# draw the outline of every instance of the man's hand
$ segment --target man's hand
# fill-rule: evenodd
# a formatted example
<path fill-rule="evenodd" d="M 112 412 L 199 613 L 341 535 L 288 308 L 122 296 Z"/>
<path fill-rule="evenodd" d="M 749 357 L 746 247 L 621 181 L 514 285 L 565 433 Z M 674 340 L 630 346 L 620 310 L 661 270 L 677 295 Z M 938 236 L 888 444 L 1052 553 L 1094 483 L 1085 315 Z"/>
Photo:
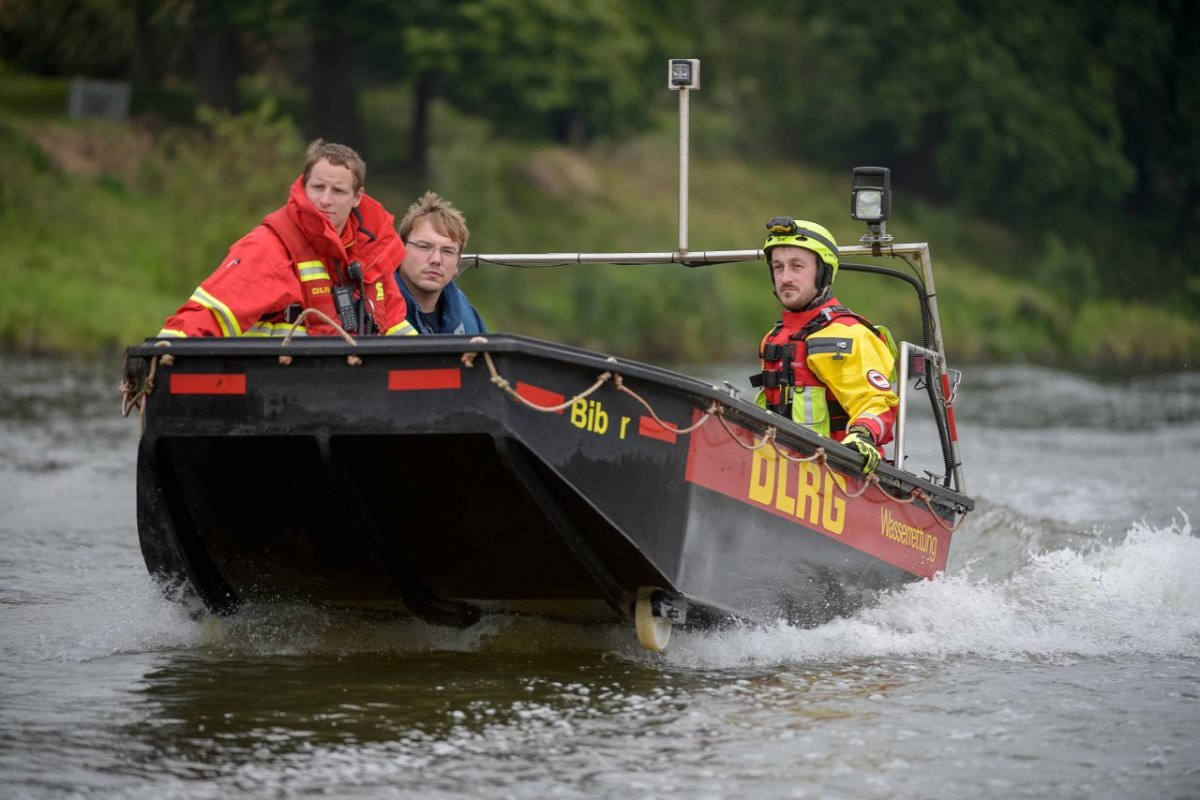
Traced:
<path fill-rule="evenodd" d="M 865 474 L 873 473 L 880 463 L 880 453 L 874 442 L 874 437 L 870 430 L 862 426 L 850 426 L 848 434 L 840 443 L 860 453 L 865 459 L 862 469 Z"/>

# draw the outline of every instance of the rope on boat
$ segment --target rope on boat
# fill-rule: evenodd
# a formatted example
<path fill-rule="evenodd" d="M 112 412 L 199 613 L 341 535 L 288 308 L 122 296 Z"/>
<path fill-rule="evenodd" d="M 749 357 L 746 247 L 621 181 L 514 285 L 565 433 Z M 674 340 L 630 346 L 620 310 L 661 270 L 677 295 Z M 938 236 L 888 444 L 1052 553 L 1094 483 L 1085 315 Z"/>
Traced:
<path fill-rule="evenodd" d="M 562 403 L 550 406 L 536 404 L 517 392 L 508 381 L 498 373 L 490 353 L 484 350 L 483 354 L 490 376 L 490 381 L 511 397 L 533 410 L 546 413 L 558 413 L 591 396 L 611 379 L 617 391 L 627 394 L 640 404 L 663 429 L 678 435 L 691 434 L 715 417 L 735 445 L 752 452 L 770 445 L 780 458 L 793 463 L 815 462 L 828 473 L 832 474 L 825 447 L 817 447 L 811 456 L 793 456 L 780 446 L 777 440 L 778 430 L 775 426 L 768 426 L 762 440 L 753 445 L 746 444 L 730 427 L 725 417 L 725 407 L 714 399 L 696 423 L 686 428 L 681 428 L 660 418 L 649 402 L 625 385 L 622 375 L 609 371 L 601 373 L 593 385 Z M 147 376 L 140 388 L 128 373 L 128 351 L 123 364 L 123 376 L 119 387 L 122 397 L 122 415 L 127 417 L 134 407 L 138 408 L 142 430 L 145 430 L 145 399 L 153 392 L 159 363 L 168 368 L 174 364 L 174 356 L 168 352 L 151 358 Z M 852 493 L 840 487 L 837 481 L 832 481 L 834 487 L 849 499 L 859 498 L 873 485 L 887 499 L 906 504 L 921 502 L 929 511 L 938 525 L 949 532 L 955 532 L 965 519 L 963 514 L 954 525 L 947 525 L 936 510 L 928 494 L 919 487 L 914 487 L 906 497 L 898 497 L 886 491 L 876 474 L 865 475 L 862 487 Z M 358 344 L 340 325 L 317 308 L 303 310 L 284 339 L 281 346 L 287 345 L 305 316 L 315 315 L 338 330 L 351 345 Z M 478 352 L 463 352 L 460 361 L 466 368 L 473 368 Z M 346 358 L 349 365 L 356 366 L 363 363 L 358 356 L 351 355 Z M 285 365 L 292 363 L 291 355 L 280 355 L 279 362 Z M 471 338 L 470 343 L 487 343 L 486 337 L 478 336 Z M 170 348 L 170 340 L 159 340 L 154 346 Z M 611 356 L 607 362 L 618 363 Z"/>
<path fill-rule="evenodd" d="M 118 387 L 122 397 L 122 416 L 127 418 L 135 406 L 139 411 L 143 431 L 145 426 L 145 398 L 154 391 L 157 369 L 160 362 L 167 368 L 174 364 L 174 356 L 168 353 L 160 357 L 152 357 L 146 379 L 139 388 L 128 370 L 128 352 L 125 353 L 122 368 L 122 379 Z M 281 343 L 282 348 L 287 346 L 304 319 L 309 316 L 316 316 L 337 330 L 350 345 L 357 345 L 356 341 L 334 320 L 317 308 L 306 308 L 299 314 Z M 362 365 L 361 358 L 355 355 L 349 355 L 346 362 L 352 366 Z M 167 348 L 171 347 L 171 340 L 162 339 L 155 342 L 155 347 Z M 292 363 L 292 355 L 280 355 L 279 364 L 288 365 Z"/>
<path fill-rule="evenodd" d="M 123 398 L 122 407 L 122 413 L 126 418 L 134 406 L 141 410 L 144 406 L 144 399 L 154 390 L 154 381 L 160 357 L 151 357 L 151 364 L 145 381 L 139 389 L 128 371 L 128 352 L 126 352 L 123 362 L 123 376 L 119 387 Z M 162 365 L 170 367 L 174 362 L 174 357 L 168 353 L 161 357 Z M 170 341 L 162 340 L 155 344 L 156 347 L 170 347 Z"/>
<path fill-rule="evenodd" d="M 129 374 L 128 369 L 128 352 L 127 350 L 122 367 L 122 377 L 119 387 L 122 398 L 122 404 L 121 409 L 123 417 L 128 417 L 134 407 L 142 410 L 144 398 L 153 391 L 154 382 L 157 366 L 157 358 L 151 360 L 151 367 L 145 381 L 140 388 Z"/>
<path fill-rule="evenodd" d="M 728 424 L 725 419 L 722 408 L 718 413 L 718 420 L 732 441 L 738 446 L 745 450 L 752 452 L 773 443 L 776 432 L 775 426 L 768 426 L 767 430 L 762 440 L 754 445 L 748 445 L 742 442 L 738 436 L 730 429 Z"/>
<path fill-rule="evenodd" d="M 613 377 L 612 371 L 602 373 L 591 387 L 562 403 L 551 406 L 542 406 L 531 401 L 517 392 L 506 379 L 499 375 L 492 358 L 490 352 L 485 351 L 483 355 L 491 376 L 490 381 L 515 399 L 533 410 L 546 413 L 556 413 L 570 407 L 594 393 L 605 383 Z M 464 353 L 461 360 L 465 367 L 473 368 L 476 353 Z"/>
<path fill-rule="evenodd" d="M 615 389 L 632 397 L 646 409 L 655 421 L 665 430 L 675 434 L 688 434 L 702 426 L 712 415 L 721 413 L 721 405 L 716 401 L 712 402 L 699 422 L 687 428 L 680 428 L 661 419 L 647 401 L 625 385 L 621 375 L 610 372 L 601 373 L 592 386 L 560 404 L 549 406 L 544 406 L 534 403 L 515 391 L 508 380 L 499 375 L 490 353 L 485 351 L 483 355 L 491 377 L 490 381 L 515 399 L 534 410 L 547 413 L 556 413 L 571 407 L 596 392 L 609 380 L 613 380 Z M 460 360 L 467 368 L 473 368 L 477 352 L 465 352 Z M 476 337 L 471 340 L 472 343 L 486 343 L 486 338 Z M 615 358 L 609 357 L 608 362 L 617 363 Z"/>
<path fill-rule="evenodd" d="M 621 375 L 617 373 L 614 383 L 615 389 L 632 397 L 645 408 L 660 427 L 675 434 L 689 434 L 700 428 L 714 415 L 721 414 L 722 407 L 716 400 L 712 401 L 698 422 L 687 428 L 680 428 L 671 423 L 666 422 L 661 419 L 647 401 L 626 386 Z"/>
<path fill-rule="evenodd" d="M 945 530 L 952 533 L 956 531 L 965 520 L 966 514 L 962 514 L 953 525 L 947 525 L 933 507 L 932 502 L 926 492 L 919 488 L 914 488 L 905 502 L 912 502 L 918 499 L 921 500 L 926 507 L 931 513 L 936 523 Z"/>
<path fill-rule="evenodd" d="M 282 341 L 281 346 L 287 346 L 303 321 L 309 316 L 316 316 L 324 322 L 332 327 L 344 338 L 346 342 L 354 346 L 358 345 L 356 340 L 346 332 L 342 326 L 318 308 L 312 307 L 304 309 L 300 312 Z"/>
<path fill-rule="evenodd" d="M 154 390 L 156 373 L 160 359 L 163 365 L 169 367 L 174 364 L 174 357 L 169 353 L 159 357 L 153 357 L 150 361 L 150 367 L 146 378 L 141 387 L 137 386 L 134 378 L 130 375 L 128 367 L 128 350 L 123 358 L 122 377 L 119 387 L 122 397 L 122 416 L 126 418 L 134 407 L 138 408 L 141 431 L 145 431 L 145 400 Z M 155 347 L 169 348 L 171 342 L 167 340 L 156 341 Z"/>
<path fill-rule="evenodd" d="M 889 498 L 896 500 L 884 490 L 877 476 L 873 473 L 865 476 L 862 486 L 855 492 L 851 493 L 840 487 L 836 480 L 832 482 L 833 486 L 843 493 L 849 499 L 857 498 L 861 496 L 873 485 L 884 495 Z M 831 472 L 826 464 L 825 466 L 826 471 Z"/>
<path fill-rule="evenodd" d="M 928 493 L 919 487 L 914 487 L 907 496 L 897 496 L 888 492 L 875 474 L 871 474 L 866 477 L 863 488 L 856 493 L 851 494 L 841 490 L 848 498 L 855 498 L 863 494 L 868 486 L 873 485 L 887 498 L 902 504 L 913 504 L 919 501 L 929 510 L 937 524 L 945 530 L 952 533 L 956 531 L 965 519 L 965 514 L 959 517 L 958 521 L 952 525 L 946 524 L 935 509 Z"/>
<path fill-rule="evenodd" d="M 316 316 L 337 331 L 347 343 L 353 346 L 357 346 L 357 341 L 336 321 L 319 309 L 314 307 L 309 307 L 301 311 L 281 343 L 281 347 L 286 347 L 303 321 L 309 316 Z M 359 356 L 351 354 L 346 357 L 347 365 L 358 366 L 363 363 Z M 290 355 L 281 355 L 278 360 L 281 365 L 290 365 L 294 358 Z"/>
<path fill-rule="evenodd" d="M 778 429 L 774 426 L 768 426 L 762 439 L 755 445 L 746 444 L 730 427 L 725 417 L 725 408 L 719 401 L 713 400 L 698 422 L 687 428 L 681 428 L 660 418 L 649 402 L 628 387 L 620 374 L 609 371 L 600 374 L 592 386 L 563 403 L 551 406 L 541 406 L 520 395 L 505 377 L 500 376 L 489 351 L 482 351 L 492 382 L 514 399 L 534 410 L 550 413 L 565 410 L 599 390 L 605 384 L 612 379 L 615 390 L 627 394 L 639 403 L 663 429 L 678 435 L 693 433 L 714 416 L 733 443 L 745 450 L 752 452 L 768 446 L 772 447 L 779 458 L 792 463 L 816 463 L 828 473 L 834 474 L 828 462 L 827 450 L 823 447 L 817 447 L 811 456 L 796 456 L 781 447 L 777 441 Z M 939 526 L 950 532 L 956 531 L 964 519 L 965 514 L 952 526 L 944 522 L 927 493 L 919 487 L 914 487 L 906 497 L 897 497 L 886 490 L 876 474 L 865 475 L 862 486 L 856 491 L 850 492 L 841 487 L 835 479 L 832 485 L 848 499 L 859 498 L 872 486 L 887 499 L 906 504 L 911 504 L 920 501 L 930 512 Z M 479 352 L 463 352 L 460 361 L 466 368 L 473 368 Z M 487 344 L 487 337 L 476 336 L 469 341 L 473 344 Z M 616 358 L 609 357 L 607 362 L 616 363 Z"/>

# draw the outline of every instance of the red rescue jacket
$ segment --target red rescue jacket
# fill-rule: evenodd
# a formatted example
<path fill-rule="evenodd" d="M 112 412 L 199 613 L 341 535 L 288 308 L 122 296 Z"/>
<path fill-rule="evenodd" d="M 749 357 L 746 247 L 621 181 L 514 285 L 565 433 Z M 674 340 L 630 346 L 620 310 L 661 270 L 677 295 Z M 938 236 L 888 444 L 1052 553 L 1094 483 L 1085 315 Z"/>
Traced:
<path fill-rule="evenodd" d="M 392 275 L 404 257 L 404 246 L 395 230 L 394 218 L 380 203 L 364 193 L 348 220 L 344 236 L 340 236 L 306 196 L 301 176 L 291 187 L 288 202 L 231 247 L 223 263 L 164 324 L 159 337 L 242 336 L 284 335 L 301 308 L 318 308 L 332 319 L 338 320 L 331 294 L 334 284 L 350 283 L 345 268 L 355 260 L 362 265 L 367 310 L 378 326 L 378 332 L 385 335 L 413 335 L 417 332 L 406 320 L 406 306 Z M 337 330 L 312 315 L 302 323 L 309 335 L 333 335 Z"/>

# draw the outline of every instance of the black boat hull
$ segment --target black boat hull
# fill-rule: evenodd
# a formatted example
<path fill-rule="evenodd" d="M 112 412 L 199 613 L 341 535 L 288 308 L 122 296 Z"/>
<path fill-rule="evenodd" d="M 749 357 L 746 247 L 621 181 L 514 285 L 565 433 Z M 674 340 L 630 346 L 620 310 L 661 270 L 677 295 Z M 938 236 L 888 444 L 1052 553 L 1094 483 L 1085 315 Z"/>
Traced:
<path fill-rule="evenodd" d="M 809 460 L 828 442 L 701 382 L 667 371 L 521 337 L 421 337 L 398 342 L 308 339 L 281 348 L 278 342 L 206 340 L 131 347 L 128 362 L 135 382 L 151 376 L 138 462 L 138 525 L 143 554 L 152 575 L 188 586 L 214 611 L 231 611 L 244 602 L 288 601 L 405 610 L 437 624 L 470 625 L 481 612 L 498 609 L 612 620 L 632 619 L 639 589 L 651 586 L 688 607 L 688 624 L 738 618 L 816 623 L 854 609 L 873 593 L 933 575 L 944 567 L 952 530 L 972 504 L 961 495 L 884 466 L 878 483 L 865 484 L 850 452 L 831 446 L 826 459 Z"/>

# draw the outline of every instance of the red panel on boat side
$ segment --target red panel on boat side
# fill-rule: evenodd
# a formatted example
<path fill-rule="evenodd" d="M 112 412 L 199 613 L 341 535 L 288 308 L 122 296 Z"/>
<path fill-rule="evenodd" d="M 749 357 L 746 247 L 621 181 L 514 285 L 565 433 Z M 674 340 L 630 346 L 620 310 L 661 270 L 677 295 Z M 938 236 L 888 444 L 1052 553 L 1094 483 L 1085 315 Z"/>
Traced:
<path fill-rule="evenodd" d="M 441 389 L 460 389 L 462 385 L 461 370 L 456 368 L 424 369 L 392 370 L 388 371 L 388 391 L 424 390 Z"/>
<path fill-rule="evenodd" d="M 658 422 L 651 417 L 641 416 L 639 419 L 639 426 L 638 431 L 640 435 L 674 444 L 678 436 L 675 432 L 664 427 Z"/>
<path fill-rule="evenodd" d="M 170 394 L 220 395 L 246 395 L 246 374 L 215 374 L 181 373 L 171 373 L 170 380 Z"/>
<path fill-rule="evenodd" d="M 515 388 L 516 394 L 533 404 L 544 408 L 557 406 L 563 404 L 566 399 L 564 395 L 523 382 L 518 381 Z M 554 413 L 562 414 L 564 410 L 560 409 Z"/>
<path fill-rule="evenodd" d="M 734 441 L 722 426 L 705 425 L 690 436 L 686 480 L 829 537 L 918 576 L 930 578 L 945 567 L 952 532 L 920 501 L 906 502 L 892 498 L 874 484 L 862 492 L 863 481 L 814 462 L 791 461 L 802 454 L 783 448 L 788 458 L 783 458 L 771 443 L 755 448 L 761 441 L 743 428 L 730 424 L 740 441 Z"/>

